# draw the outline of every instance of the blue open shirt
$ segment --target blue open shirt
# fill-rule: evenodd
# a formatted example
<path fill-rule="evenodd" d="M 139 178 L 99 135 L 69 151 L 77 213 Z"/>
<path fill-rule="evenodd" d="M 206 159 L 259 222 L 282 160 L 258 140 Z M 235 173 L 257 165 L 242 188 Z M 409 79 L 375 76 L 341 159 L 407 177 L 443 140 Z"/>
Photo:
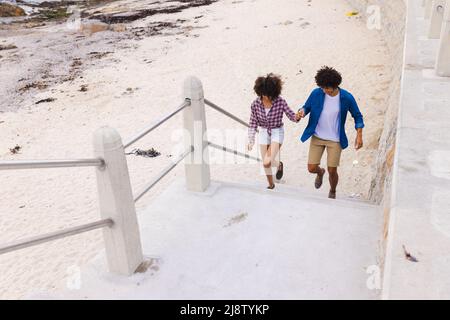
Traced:
<path fill-rule="evenodd" d="M 363 117 L 358 107 L 357 103 L 352 94 L 345 90 L 340 88 L 340 115 L 339 128 L 340 144 L 343 150 L 348 147 L 348 140 L 345 131 L 345 125 L 348 113 L 349 111 L 355 121 L 355 129 L 364 128 L 364 124 Z M 313 136 L 315 132 L 323 109 L 325 98 L 325 94 L 321 88 L 316 88 L 310 95 L 303 107 L 305 111 L 305 116 L 310 114 L 309 122 L 301 138 L 301 142 L 305 142 Z"/>

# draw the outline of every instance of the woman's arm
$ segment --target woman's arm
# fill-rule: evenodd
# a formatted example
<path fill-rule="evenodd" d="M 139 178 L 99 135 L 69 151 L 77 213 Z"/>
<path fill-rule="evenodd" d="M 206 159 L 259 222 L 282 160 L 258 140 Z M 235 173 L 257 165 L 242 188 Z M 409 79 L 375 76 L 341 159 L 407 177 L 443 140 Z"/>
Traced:
<path fill-rule="evenodd" d="M 253 146 L 255 142 L 255 138 L 257 130 L 258 123 L 257 125 L 257 123 L 256 106 L 254 102 L 251 106 L 251 112 L 249 124 L 248 135 L 249 145 Z"/>
<path fill-rule="evenodd" d="M 288 118 L 293 122 L 294 122 L 298 123 L 300 120 L 297 116 L 297 114 L 288 106 L 287 102 L 283 100 L 282 104 L 284 113 L 285 113 Z"/>

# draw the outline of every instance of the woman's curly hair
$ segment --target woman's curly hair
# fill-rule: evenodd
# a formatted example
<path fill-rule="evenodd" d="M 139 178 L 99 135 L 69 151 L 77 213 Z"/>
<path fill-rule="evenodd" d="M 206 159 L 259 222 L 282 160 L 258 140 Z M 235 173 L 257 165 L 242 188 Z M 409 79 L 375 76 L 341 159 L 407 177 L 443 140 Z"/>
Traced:
<path fill-rule="evenodd" d="M 255 93 L 260 97 L 265 96 L 269 97 L 272 101 L 276 99 L 280 96 L 282 89 L 283 83 L 280 77 L 271 73 L 264 77 L 258 77 L 255 82 L 254 89 Z"/>
<path fill-rule="evenodd" d="M 330 88 L 337 89 L 340 85 L 342 82 L 342 77 L 340 73 L 332 67 L 324 66 L 318 71 L 316 76 L 315 79 L 318 86 L 322 88 Z"/>

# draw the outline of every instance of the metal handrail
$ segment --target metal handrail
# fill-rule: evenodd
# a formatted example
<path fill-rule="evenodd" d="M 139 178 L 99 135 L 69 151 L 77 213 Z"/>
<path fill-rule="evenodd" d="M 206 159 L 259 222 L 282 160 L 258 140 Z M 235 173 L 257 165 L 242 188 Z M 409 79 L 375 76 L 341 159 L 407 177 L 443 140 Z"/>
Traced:
<path fill-rule="evenodd" d="M 127 148 L 145 136 L 152 131 L 171 118 L 188 106 L 192 103 L 189 99 L 186 99 L 181 106 L 180 106 L 174 111 L 164 117 L 150 126 L 144 129 L 139 133 L 133 137 L 127 140 L 124 144 L 124 148 Z"/>
<path fill-rule="evenodd" d="M 38 245 L 44 243 L 74 235 L 105 227 L 111 227 L 115 222 L 111 219 L 105 219 L 99 221 L 70 228 L 60 231 L 45 234 L 13 242 L 0 247 L 0 255 L 10 252 Z M 8 161 L 0 161 L 0 170 L 21 169 L 50 168 L 69 167 L 101 167 L 105 166 L 105 160 L 98 158 L 96 159 L 55 160 L 30 160 Z M 176 158 L 176 160 L 155 177 L 152 181 L 143 188 L 134 199 L 134 203 L 140 199 L 170 172 L 184 159 L 195 150 L 192 145 L 189 149 Z M 163 118 L 142 131 L 124 143 L 124 148 L 128 147 L 136 142 L 191 104 L 190 99 L 186 99 L 180 107 Z M 247 123 L 211 102 L 205 99 L 205 103 L 223 114 L 249 128 Z M 261 160 L 243 153 L 209 142 L 209 146 L 244 157 L 249 159 L 253 159 L 260 162 Z"/>
<path fill-rule="evenodd" d="M 29 160 L 7 161 L 0 161 L 0 170 L 26 169 L 47 168 L 75 167 L 101 167 L 105 165 L 104 159 L 86 159 L 64 160 Z"/>
<path fill-rule="evenodd" d="M 171 171 L 185 158 L 194 150 L 193 146 L 191 146 L 191 147 L 178 157 L 173 163 L 168 166 L 149 183 L 142 189 L 134 199 L 135 203 L 136 202 L 141 198 L 150 190 L 162 179 Z"/>
<path fill-rule="evenodd" d="M 110 218 L 86 224 L 69 228 L 62 230 L 15 241 L 0 246 L 0 255 L 27 248 L 59 239 L 106 227 L 113 227 L 114 221 Z M 8 161 L 0 161 L 0 170 L 23 169 L 50 168 L 73 167 L 105 167 L 108 160 L 97 158 L 95 159 L 55 160 L 30 160 Z M 185 101 L 175 110 L 158 121 L 141 131 L 136 135 L 126 141 L 123 145 L 123 149 L 119 150 L 120 154 L 125 149 L 135 143 L 173 117 L 187 107 L 191 105 L 191 99 L 185 99 Z M 140 199 L 168 174 L 184 159 L 194 151 L 194 147 L 190 146 L 187 150 L 180 155 L 168 166 L 148 183 L 133 199 L 135 203 Z M 205 103 L 223 114 L 243 125 L 249 128 L 248 124 L 224 109 L 205 99 Z M 209 146 L 243 157 L 260 161 L 260 159 L 251 156 L 210 142 L 207 142 Z M 128 274 L 131 270 L 123 269 L 121 273 Z M 135 255 L 134 260 L 140 260 L 140 257 Z M 115 229 L 123 227 L 121 225 L 117 225 Z M 111 253 L 114 257 L 117 253 Z M 110 247 L 114 244 L 109 243 Z"/>
<path fill-rule="evenodd" d="M 74 235 L 105 227 L 111 227 L 114 223 L 112 219 L 106 219 L 95 222 L 70 228 L 60 231 L 49 233 L 26 239 L 20 240 L 1 246 L 0 247 L 0 255 L 10 252 L 52 241 Z M 105 166 L 105 161 L 102 159 L 78 159 L 74 160 L 30 160 L 8 161 L 0 161 L 0 170 L 24 169 L 47 168 L 70 167 L 87 167 L 91 166 L 100 167 Z M 155 129 L 191 104 L 190 100 L 186 99 L 180 107 L 127 141 L 124 145 L 125 149 Z M 148 185 L 139 194 L 135 199 L 137 201 L 165 176 L 180 162 L 193 151 L 193 146 L 185 152 L 172 164 L 161 173 Z"/>
<path fill-rule="evenodd" d="M 259 162 L 261 162 L 263 161 L 259 158 L 248 155 L 232 149 L 227 148 L 223 146 L 218 145 L 211 142 L 208 142 L 208 145 L 219 150 L 221 150 L 227 152 L 232 153 L 239 156 L 249 159 L 255 160 Z"/>
<path fill-rule="evenodd" d="M 213 103 L 205 98 L 204 100 L 205 104 L 209 106 L 223 114 L 237 122 L 248 128 L 249 128 L 249 124 L 227 111 Z"/>
<path fill-rule="evenodd" d="M 82 233 L 101 228 L 106 227 L 111 227 L 114 223 L 112 219 L 105 219 L 99 221 L 67 229 L 60 231 L 50 233 L 14 242 L 0 247 L 0 255 L 10 252 L 44 243 L 55 240 Z"/>

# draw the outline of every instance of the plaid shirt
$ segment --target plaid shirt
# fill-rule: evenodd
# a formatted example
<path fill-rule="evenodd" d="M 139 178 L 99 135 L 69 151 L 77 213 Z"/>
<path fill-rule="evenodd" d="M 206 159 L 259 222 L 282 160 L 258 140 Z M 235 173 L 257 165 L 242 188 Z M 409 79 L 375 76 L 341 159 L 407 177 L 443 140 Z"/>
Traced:
<path fill-rule="evenodd" d="M 249 143 L 253 144 L 255 141 L 255 137 L 257 130 L 257 126 L 267 129 L 269 137 L 270 135 L 271 137 L 272 129 L 283 127 L 283 121 L 282 123 L 284 112 L 290 120 L 294 122 L 299 122 L 296 118 L 296 114 L 289 107 L 286 101 L 281 97 L 279 97 L 272 102 L 272 106 L 267 116 L 266 114 L 266 110 L 260 98 L 258 98 L 252 103 L 251 108 L 251 116 L 250 118 L 248 135 L 249 139 Z"/>

